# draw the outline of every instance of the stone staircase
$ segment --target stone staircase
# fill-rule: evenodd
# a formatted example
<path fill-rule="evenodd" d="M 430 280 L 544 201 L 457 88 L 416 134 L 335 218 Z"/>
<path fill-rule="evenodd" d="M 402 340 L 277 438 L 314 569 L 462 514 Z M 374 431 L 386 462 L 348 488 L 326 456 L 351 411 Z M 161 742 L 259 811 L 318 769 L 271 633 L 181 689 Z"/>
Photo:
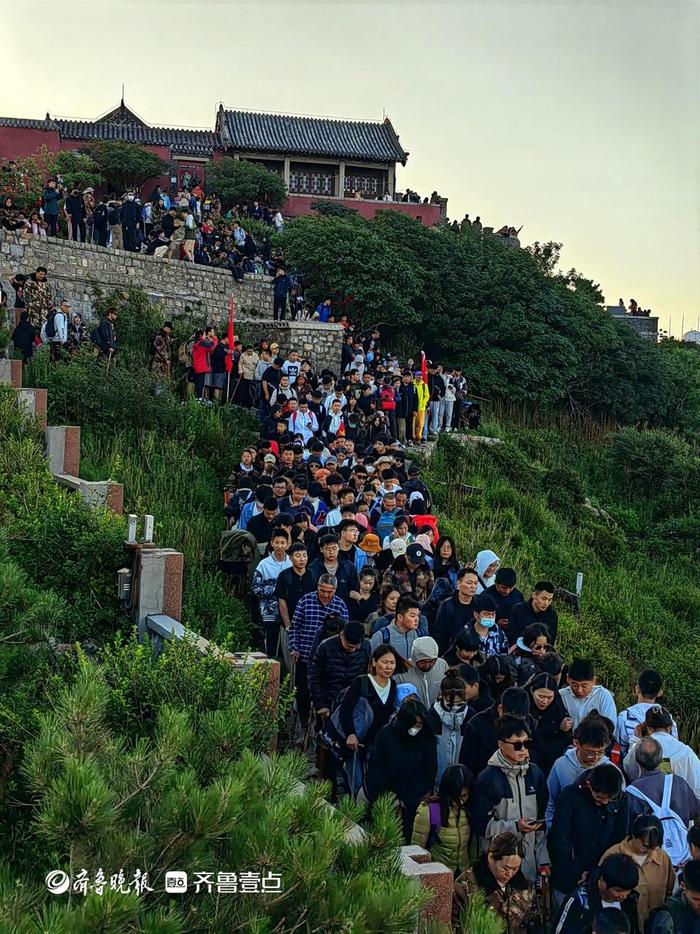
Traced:
<path fill-rule="evenodd" d="M 110 480 L 102 481 L 88 481 L 80 478 L 80 428 L 76 426 L 47 426 L 47 390 L 42 388 L 31 388 L 22 386 L 22 360 L 0 359 L 0 383 L 13 387 L 17 394 L 18 404 L 29 414 L 34 416 L 45 433 L 46 453 L 51 472 L 58 483 L 78 493 L 86 504 L 95 507 L 105 507 L 118 514 L 123 513 L 123 485 Z"/>

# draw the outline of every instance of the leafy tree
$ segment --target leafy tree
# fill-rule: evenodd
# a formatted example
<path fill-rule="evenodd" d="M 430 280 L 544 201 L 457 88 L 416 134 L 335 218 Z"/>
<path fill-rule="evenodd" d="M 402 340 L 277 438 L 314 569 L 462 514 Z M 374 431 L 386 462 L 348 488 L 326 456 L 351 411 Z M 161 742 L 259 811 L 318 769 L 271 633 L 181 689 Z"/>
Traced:
<path fill-rule="evenodd" d="M 311 202 L 310 206 L 312 210 L 323 216 L 330 217 L 349 218 L 353 216 L 357 216 L 358 212 L 354 209 L 330 200 L 318 200 Z"/>
<path fill-rule="evenodd" d="M 526 246 L 525 249 L 532 257 L 535 261 L 539 269 L 546 275 L 552 275 L 554 271 L 557 267 L 560 259 L 563 243 L 552 241 L 542 243 L 535 241 L 532 245 Z"/>
<path fill-rule="evenodd" d="M 167 172 L 167 163 L 158 156 L 142 146 L 118 141 L 103 141 L 90 146 L 88 151 L 90 156 L 98 166 L 110 189 L 119 194 L 131 188 L 139 188 L 147 179 L 160 177 Z"/>
<path fill-rule="evenodd" d="M 9 178 L 2 177 L 2 195 L 10 194 L 14 197 L 17 205 L 25 211 L 38 210 L 42 193 L 48 179 L 54 177 L 54 163 L 56 153 L 42 146 L 29 156 L 16 160 L 16 169 Z"/>
<path fill-rule="evenodd" d="M 317 217 L 305 216 L 294 219 L 285 229 L 285 252 L 297 270 L 301 272 L 313 298 L 318 299 L 329 294 L 350 313 L 359 325 L 388 324 L 398 327 L 419 321 L 419 312 L 412 306 L 418 291 L 418 270 L 370 224 L 360 218 L 344 217 Z"/>
<path fill-rule="evenodd" d="M 281 176 L 258 164 L 243 159 L 237 160 L 230 157 L 226 157 L 211 164 L 208 170 L 209 181 L 212 189 L 216 191 L 225 209 L 230 209 L 237 205 L 243 205 L 256 200 L 274 208 L 283 204 L 287 196 L 286 187 Z"/>
<path fill-rule="evenodd" d="M 99 165 L 90 155 L 68 150 L 64 150 L 56 154 L 53 164 L 53 170 L 54 174 L 61 177 L 67 190 L 78 188 L 82 191 L 88 187 L 98 188 L 104 180 L 102 172 Z"/>

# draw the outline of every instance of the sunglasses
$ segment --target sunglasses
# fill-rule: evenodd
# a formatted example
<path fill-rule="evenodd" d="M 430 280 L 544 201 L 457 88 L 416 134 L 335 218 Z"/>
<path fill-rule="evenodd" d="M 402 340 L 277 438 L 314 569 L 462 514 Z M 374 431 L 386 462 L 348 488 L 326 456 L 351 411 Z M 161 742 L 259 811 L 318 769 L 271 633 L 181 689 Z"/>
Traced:
<path fill-rule="evenodd" d="M 522 741 L 506 741 L 500 741 L 507 745 L 511 745 L 515 751 L 520 751 L 524 749 L 528 749 L 532 747 L 534 743 L 530 740 Z"/>

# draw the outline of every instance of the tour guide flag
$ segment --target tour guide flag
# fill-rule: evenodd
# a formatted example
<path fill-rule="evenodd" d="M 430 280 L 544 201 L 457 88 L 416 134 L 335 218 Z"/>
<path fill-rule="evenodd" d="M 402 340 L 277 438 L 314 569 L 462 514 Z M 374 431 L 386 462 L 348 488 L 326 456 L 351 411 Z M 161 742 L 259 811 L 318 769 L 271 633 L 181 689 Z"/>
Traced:
<path fill-rule="evenodd" d="M 428 376 L 427 359 L 425 353 L 421 350 L 421 370 L 422 378 L 423 382 L 427 385 L 428 381 Z"/>
<path fill-rule="evenodd" d="M 229 309 L 228 330 L 227 334 L 228 338 L 228 347 L 229 351 L 226 355 L 225 362 L 226 373 L 230 373 L 233 367 L 233 357 L 232 357 L 234 345 L 234 299 L 231 295 L 229 305 Z"/>

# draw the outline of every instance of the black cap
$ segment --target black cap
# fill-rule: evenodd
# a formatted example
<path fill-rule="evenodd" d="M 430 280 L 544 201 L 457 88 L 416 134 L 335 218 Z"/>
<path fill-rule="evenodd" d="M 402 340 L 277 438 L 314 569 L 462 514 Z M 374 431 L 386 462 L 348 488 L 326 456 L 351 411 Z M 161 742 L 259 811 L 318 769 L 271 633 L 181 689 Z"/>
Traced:
<path fill-rule="evenodd" d="M 413 543 L 408 546 L 405 554 L 408 560 L 413 564 L 421 564 L 425 559 L 426 553 L 424 548 L 419 543 Z"/>

